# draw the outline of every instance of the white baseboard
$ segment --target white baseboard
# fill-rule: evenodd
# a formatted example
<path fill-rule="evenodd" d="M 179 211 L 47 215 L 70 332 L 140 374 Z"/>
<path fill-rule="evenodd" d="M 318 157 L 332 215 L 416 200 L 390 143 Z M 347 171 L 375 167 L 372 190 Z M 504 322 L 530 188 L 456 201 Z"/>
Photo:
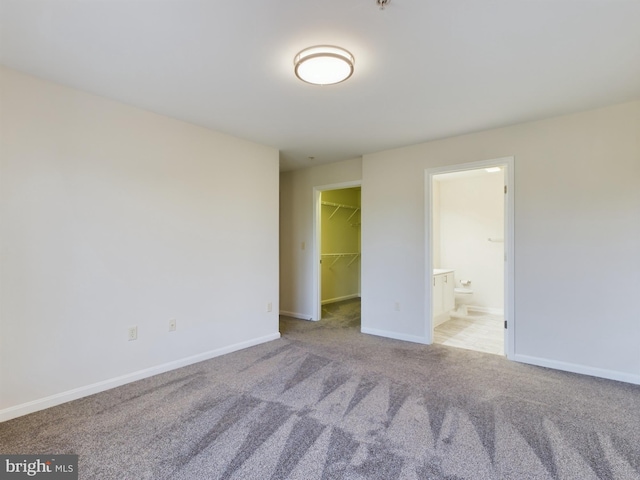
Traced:
<path fill-rule="evenodd" d="M 510 359 L 519 362 L 559 370 L 602 378 L 640 385 L 640 375 L 633 374 L 604 369 L 559 361 L 517 354 Z"/>
<path fill-rule="evenodd" d="M 433 329 L 434 328 L 444 323 L 452 318 L 453 317 L 447 311 L 446 313 L 433 317 L 432 321 L 433 325 Z"/>
<path fill-rule="evenodd" d="M 362 327 L 360 332 L 367 334 L 400 340 L 416 343 L 423 344 L 428 344 L 427 338 L 423 336 L 417 336 L 382 330 Z"/>
<path fill-rule="evenodd" d="M 266 336 L 260 337 L 199 354 L 134 372 L 110 379 L 70 390 L 0 410 L 0 422 L 2 422 L 48 408 L 104 391 L 129 383 L 193 364 L 226 354 L 280 338 L 281 333 L 277 332 Z"/>
<path fill-rule="evenodd" d="M 495 315 L 500 315 L 504 316 L 504 308 L 488 307 L 477 306 L 471 305 L 467 305 L 467 309 L 470 311 Z"/>
<path fill-rule="evenodd" d="M 352 294 L 344 296 L 323 300 L 321 302 L 322 305 L 352 299 L 361 297 L 359 293 L 354 293 L 356 294 Z"/>
<path fill-rule="evenodd" d="M 313 320 L 312 316 L 308 314 L 305 314 L 296 312 L 282 311 L 282 309 L 279 313 L 280 315 L 299 319 L 311 321 Z"/>

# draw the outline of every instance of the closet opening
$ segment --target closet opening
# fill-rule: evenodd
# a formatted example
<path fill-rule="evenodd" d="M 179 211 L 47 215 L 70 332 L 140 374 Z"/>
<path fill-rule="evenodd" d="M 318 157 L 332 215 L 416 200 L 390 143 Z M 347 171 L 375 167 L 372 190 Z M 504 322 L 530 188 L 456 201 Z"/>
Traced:
<path fill-rule="evenodd" d="M 429 303 L 427 318 L 427 332 L 431 342 L 510 357 L 513 353 L 513 247 L 513 158 L 507 158 L 428 170 L 426 175 L 427 207 L 427 284 Z"/>
<path fill-rule="evenodd" d="M 360 248 L 361 242 L 360 216 L 361 210 L 361 187 L 359 183 L 348 183 L 314 188 L 315 235 L 314 254 L 316 270 L 315 275 L 315 317 L 311 320 L 325 320 L 351 326 L 355 325 L 360 326 L 360 300 L 361 278 Z"/>

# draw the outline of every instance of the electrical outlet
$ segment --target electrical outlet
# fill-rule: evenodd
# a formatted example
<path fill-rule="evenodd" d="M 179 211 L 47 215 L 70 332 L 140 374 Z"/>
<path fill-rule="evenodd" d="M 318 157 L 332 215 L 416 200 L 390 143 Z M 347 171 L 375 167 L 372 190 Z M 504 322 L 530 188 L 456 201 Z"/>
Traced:
<path fill-rule="evenodd" d="M 272 310 L 272 302 L 268 302 L 266 305 L 266 310 L 267 312 L 271 312 Z"/>
<path fill-rule="evenodd" d="M 170 319 L 169 322 L 169 331 L 176 331 L 177 326 L 176 321 L 176 319 Z"/>
<path fill-rule="evenodd" d="M 133 326 L 128 328 L 128 341 L 137 340 L 137 326 Z"/>

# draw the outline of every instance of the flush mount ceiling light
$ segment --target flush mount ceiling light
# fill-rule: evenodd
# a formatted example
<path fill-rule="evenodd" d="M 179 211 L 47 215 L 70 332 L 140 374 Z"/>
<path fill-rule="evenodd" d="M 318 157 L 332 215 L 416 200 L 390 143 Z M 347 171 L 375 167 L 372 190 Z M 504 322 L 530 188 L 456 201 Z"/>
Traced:
<path fill-rule="evenodd" d="M 354 69 L 354 58 L 352 54 L 343 48 L 327 45 L 320 45 L 307 48 L 299 52 L 294 58 L 295 72 L 296 76 L 301 80 L 310 84 L 323 85 L 329 85 L 342 82 L 349 78 L 353 73 Z"/>

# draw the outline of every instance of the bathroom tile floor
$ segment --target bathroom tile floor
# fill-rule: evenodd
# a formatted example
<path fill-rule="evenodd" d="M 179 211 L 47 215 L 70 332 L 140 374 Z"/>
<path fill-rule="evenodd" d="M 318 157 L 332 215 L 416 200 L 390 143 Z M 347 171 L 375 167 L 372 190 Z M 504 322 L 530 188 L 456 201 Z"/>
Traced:
<path fill-rule="evenodd" d="M 449 320 L 437 326 L 434 330 L 434 342 L 450 346 L 500 355 L 504 355 L 504 321 L 502 316 L 470 312 L 470 315 L 463 317 L 453 317 Z"/>

